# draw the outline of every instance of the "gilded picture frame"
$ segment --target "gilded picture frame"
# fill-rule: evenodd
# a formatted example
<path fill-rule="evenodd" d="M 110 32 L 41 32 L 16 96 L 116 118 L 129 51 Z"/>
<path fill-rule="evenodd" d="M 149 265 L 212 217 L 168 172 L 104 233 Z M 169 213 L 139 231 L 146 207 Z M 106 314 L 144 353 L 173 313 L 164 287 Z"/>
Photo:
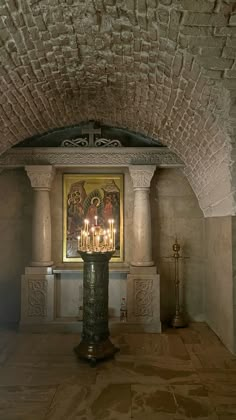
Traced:
<path fill-rule="evenodd" d="M 124 232 L 123 222 L 124 206 L 124 192 L 123 185 L 124 183 L 123 174 L 63 174 L 63 262 L 80 262 L 83 260 L 79 257 L 78 250 L 78 239 L 84 226 L 84 219 L 88 219 L 92 224 L 96 215 L 99 225 L 100 223 L 105 229 L 109 219 L 113 219 L 116 226 L 116 250 L 110 262 L 123 262 Z"/>

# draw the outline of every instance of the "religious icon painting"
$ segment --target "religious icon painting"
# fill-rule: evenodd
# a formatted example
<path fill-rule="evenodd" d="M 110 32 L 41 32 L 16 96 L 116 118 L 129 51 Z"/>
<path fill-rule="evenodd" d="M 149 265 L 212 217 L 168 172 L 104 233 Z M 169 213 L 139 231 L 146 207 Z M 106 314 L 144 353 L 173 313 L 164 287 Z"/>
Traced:
<path fill-rule="evenodd" d="M 63 262 L 78 262 L 82 261 L 78 253 L 78 240 L 84 227 L 84 220 L 88 221 L 90 226 L 99 225 L 104 229 L 108 229 L 111 219 L 114 224 L 116 232 L 115 241 L 115 252 L 111 261 L 123 261 L 123 174 L 64 174 L 64 214 L 63 257 Z"/>

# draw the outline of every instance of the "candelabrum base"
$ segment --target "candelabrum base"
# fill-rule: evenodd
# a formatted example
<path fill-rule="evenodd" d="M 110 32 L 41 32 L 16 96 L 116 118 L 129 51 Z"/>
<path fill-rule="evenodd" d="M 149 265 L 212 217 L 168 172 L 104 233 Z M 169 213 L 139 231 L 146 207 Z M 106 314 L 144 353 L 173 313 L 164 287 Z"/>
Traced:
<path fill-rule="evenodd" d="M 180 328 L 187 327 L 188 324 L 186 319 L 183 313 L 178 313 L 177 315 L 176 313 L 171 322 L 172 327 L 175 328 Z"/>
<path fill-rule="evenodd" d="M 82 340 L 77 347 L 73 348 L 77 356 L 81 359 L 87 360 L 90 362 L 91 366 L 95 366 L 97 362 L 98 361 L 106 359 L 113 357 L 116 352 L 120 350 L 114 346 L 108 338 L 104 341 L 96 343 L 90 343 Z"/>

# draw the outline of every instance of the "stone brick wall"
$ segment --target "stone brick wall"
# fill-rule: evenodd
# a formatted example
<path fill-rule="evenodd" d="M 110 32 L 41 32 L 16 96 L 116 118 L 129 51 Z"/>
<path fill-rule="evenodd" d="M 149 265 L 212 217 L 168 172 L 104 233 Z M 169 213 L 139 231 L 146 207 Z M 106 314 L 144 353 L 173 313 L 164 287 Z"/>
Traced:
<path fill-rule="evenodd" d="M 0 120 L 1 135 L 0 153 L 25 138 L 61 126 L 66 126 L 90 119 L 98 120 L 104 123 L 124 127 L 159 139 L 182 158 L 186 165 L 186 174 L 206 216 L 235 213 L 235 182 L 232 178 L 233 162 L 231 153 L 236 127 L 236 3 L 231 0 L 95 0 L 1 0 L 0 9 Z"/>

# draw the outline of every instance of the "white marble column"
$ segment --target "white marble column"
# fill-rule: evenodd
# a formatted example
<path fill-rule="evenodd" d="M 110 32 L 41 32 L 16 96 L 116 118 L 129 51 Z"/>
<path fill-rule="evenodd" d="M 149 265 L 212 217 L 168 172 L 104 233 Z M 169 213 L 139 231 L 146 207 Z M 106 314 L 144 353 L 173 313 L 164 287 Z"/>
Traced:
<path fill-rule="evenodd" d="M 34 190 L 34 205 L 33 214 L 32 237 L 32 259 L 31 266 L 42 267 L 49 267 L 54 263 L 51 259 L 51 221 L 50 198 L 49 193 L 55 171 L 51 165 L 36 165 L 34 166 L 26 166 L 25 169 L 31 182 L 31 185 Z"/>
<path fill-rule="evenodd" d="M 150 190 L 150 183 L 154 173 L 156 166 L 150 165 L 135 165 L 133 166 L 129 166 L 129 171 L 133 182 L 134 192 L 133 228 L 133 252 L 131 265 L 136 266 L 153 266 L 154 262 L 152 260 L 152 249 L 151 226 L 150 197 L 149 198 Z"/>

